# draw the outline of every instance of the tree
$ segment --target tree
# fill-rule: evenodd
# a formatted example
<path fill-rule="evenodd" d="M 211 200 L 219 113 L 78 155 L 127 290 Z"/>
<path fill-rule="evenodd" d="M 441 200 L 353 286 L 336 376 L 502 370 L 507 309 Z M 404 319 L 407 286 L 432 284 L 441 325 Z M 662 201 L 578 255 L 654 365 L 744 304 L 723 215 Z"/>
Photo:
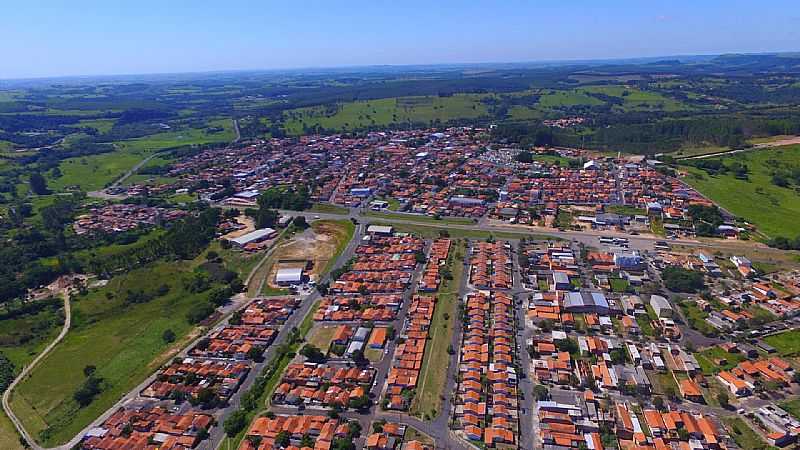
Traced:
<path fill-rule="evenodd" d="M 727 393 L 723 391 L 720 391 L 717 396 L 717 399 L 721 407 L 722 407 L 727 409 L 730 405 L 729 401 L 729 397 Z"/>
<path fill-rule="evenodd" d="M 298 216 L 293 219 L 293 225 L 297 228 L 303 230 L 307 228 L 309 226 L 305 217 L 303 216 Z"/>
<path fill-rule="evenodd" d="M 277 447 L 286 447 L 290 444 L 290 440 L 291 436 L 288 431 L 283 431 L 279 432 L 275 439 L 275 443 Z"/>
<path fill-rule="evenodd" d="M 162 337 L 163 341 L 167 343 L 171 343 L 175 341 L 176 337 L 174 331 L 170 329 L 167 329 L 163 332 Z"/>
<path fill-rule="evenodd" d="M 311 344 L 307 344 L 301 349 L 300 354 L 306 357 L 310 361 L 316 363 L 322 363 L 326 361 L 326 357 L 319 348 Z"/>
<path fill-rule="evenodd" d="M 232 437 L 236 436 L 239 432 L 243 430 L 247 424 L 247 412 L 243 410 L 236 410 L 224 421 L 223 427 L 228 437 Z"/>
<path fill-rule="evenodd" d="M 665 404 L 663 398 L 660 396 L 656 396 L 653 401 L 654 406 L 657 410 L 662 411 L 666 410 L 665 409 Z"/>
<path fill-rule="evenodd" d="M 533 390 L 534 396 L 537 400 L 538 401 L 546 401 L 549 397 L 549 392 L 547 388 L 545 386 L 541 385 L 536 385 Z"/>
<path fill-rule="evenodd" d="M 703 289 L 705 285 L 703 276 L 701 273 L 685 269 L 681 267 L 673 266 L 668 266 L 662 272 L 662 276 L 666 288 L 675 292 L 681 292 L 692 293 L 697 292 Z"/>
<path fill-rule="evenodd" d="M 29 182 L 30 187 L 33 192 L 38 195 L 46 195 L 50 193 L 45 179 L 39 172 L 35 172 L 30 175 Z"/>
<path fill-rule="evenodd" d="M 85 377 L 91 377 L 96 371 L 96 366 L 92 365 L 86 365 L 83 370 Z"/>

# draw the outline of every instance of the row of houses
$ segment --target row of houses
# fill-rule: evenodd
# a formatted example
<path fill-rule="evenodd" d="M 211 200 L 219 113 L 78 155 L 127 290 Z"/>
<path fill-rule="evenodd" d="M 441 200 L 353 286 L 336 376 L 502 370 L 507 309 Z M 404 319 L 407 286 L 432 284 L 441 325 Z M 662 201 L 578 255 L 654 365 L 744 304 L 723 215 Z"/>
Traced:
<path fill-rule="evenodd" d="M 514 305 L 511 296 L 501 291 L 480 291 L 467 294 L 464 299 L 465 319 L 462 344 L 459 359 L 459 378 L 454 419 L 467 440 L 479 442 L 488 447 L 503 445 L 517 445 L 518 422 L 519 418 L 517 390 L 517 376 L 514 366 L 515 359 L 514 342 Z"/>
<path fill-rule="evenodd" d="M 398 410 L 407 410 L 410 406 L 412 395 L 418 383 L 430 327 L 436 303 L 436 297 L 424 295 L 414 295 L 411 301 L 401 337 L 402 342 L 398 344 L 395 350 L 393 363 L 388 373 L 384 404 L 387 409 Z"/>

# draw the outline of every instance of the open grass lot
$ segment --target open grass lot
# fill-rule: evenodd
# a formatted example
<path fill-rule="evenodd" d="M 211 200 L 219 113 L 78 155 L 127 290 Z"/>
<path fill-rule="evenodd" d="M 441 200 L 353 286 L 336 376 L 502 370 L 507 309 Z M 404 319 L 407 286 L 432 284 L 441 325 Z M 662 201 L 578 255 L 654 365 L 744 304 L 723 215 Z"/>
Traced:
<path fill-rule="evenodd" d="M 800 398 L 796 398 L 791 400 L 783 402 L 779 404 L 780 407 L 788 412 L 797 419 L 800 419 Z"/>
<path fill-rule="evenodd" d="M 451 120 L 476 118 L 488 113 L 486 105 L 481 102 L 483 94 L 462 94 L 445 97 L 428 96 L 424 97 L 403 97 L 343 103 L 332 107 L 313 107 L 285 111 L 285 129 L 287 133 L 296 135 L 303 133 L 304 128 L 318 126 L 325 129 L 342 130 L 350 130 L 372 126 L 383 126 L 395 123 L 422 123 L 431 124 L 437 121 L 446 122 Z"/>
<path fill-rule="evenodd" d="M 322 232 L 323 228 L 327 232 L 331 232 L 336 244 L 334 253 L 328 261 L 322 272 L 324 274 L 328 273 L 335 264 L 336 260 L 344 250 L 352 239 L 355 233 L 355 225 L 349 220 L 319 220 L 311 223 L 311 227 L 317 232 Z"/>
<path fill-rule="evenodd" d="M 185 346 L 194 327 L 186 321 L 186 313 L 202 298 L 203 294 L 192 294 L 184 289 L 183 282 L 196 263 L 190 262 L 172 262 L 155 264 L 112 279 L 108 285 L 73 301 L 73 327 L 65 338 L 14 392 L 12 406 L 30 432 L 46 445 L 61 443 L 69 439 L 168 359 L 171 352 Z M 88 406 L 81 409 L 71 396 L 84 380 L 83 367 L 95 364 L 98 375 L 105 380 L 105 390 Z M 169 293 L 145 303 L 127 304 L 124 294 L 127 290 L 154 289 L 163 284 L 169 287 Z M 162 336 L 165 329 L 172 329 L 178 338 L 174 344 L 164 343 Z"/>
<path fill-rule="evenodd" d="M 598 106 L 605 103 L 601 100 L 588 95 L 586 93 L 575 90 L 573 91 L 551 91 L 544 94 L 540 97 L 537 107 L 549 109 L 557 109 L 561 107 L 578 106 L 584 105 L 589 106 Z"/>
<path fill-rule="evenodd" d="M 338 327 L 336 326 L 323 326 L 315 328 L 307 340 L 308 343 L 320 349 L 325 352 L 329 349 L 331 341 Z"/>
<path fill-rule="evenodd" d="M 410 412 L 415 415 L 422 417 L 426 415 L 434 416 L 443 408 L 439 399 L 445 386 L 447 372 L 450 356 L 447 351 L 451 344 L 458 313 L 459 290 L 463 276 L 464 267 L 463 260 L 466 254 L 466 243 L 459 239 L 452 246 L 447 265 L 453 276 L 453 280 L 443 280 L 436 294 L 437 302 L 430 330 L 430 338 L 427 343 L 419 378 L 416 395 L 411 405 Z"/>
<path fill-rule="evenodd" d="M 434 217 L 422 215 L 400 214 L 385 213 L 372 211 L 366 211 L 364 215 L 377 218 L 404 221 L 430 223 L 446 225 L 449 224 L 470 225 L 475 223 L 474 219 L 457 217 L 443 218 L 438 219 Z"/>
<path fill-rule="evenodd" d="M 559 240 L 548 236 L 506 232 L 492 232 L 470 229 L 449 228 L 443 225 L 442 226 L 418 224 L 390 223 L 375 222 L 376 225 L 388 225 L 393 227 L 396 232 L 407 233 L 412 233 L 425 238 L 431 238 L 440 237 L 440 234 L 445 232 L 452 238 L 486 239 L 491 236 L 500 239 L 519 239 L 523 238 L 546 239 Z"/>
<path fill-rule="evenodd" d="M 720 158 L 725 162 L 736 160 L 748 165 L 749 171 L 749 180 L 737 179 L 731 174 L 712 176 L 700 169 L 692 167 L 685 167 L 689 174 L 684 180 L 724 208 L 756 225 L 763 232 L 770 236 L 788 236 L 793 238 L 798 234 L 797 219 L 800 215 L 800 196 L 793 189 L 780 187 L 773 184 L 771 170 L 777 166 L 788 167 L 797 166 L 800 159 L 800 145 L 740 153 Z"/>
<path fill-rule="evenodd" d="M 766 337 L 763 340 L 768 344 L 775 348 L 783 356 L 795 356 L 800 354 L 800 330 L 793 330 Z"/>
<path fill-rule="evenodd" d="M 694 354 L 702 370 L 705 375 L 712 375 L 724 370 L 729 370 L 738 365 L 738 363 L 747 359 L 742 353 L 729 353 L 718 347 L 712 347 Z M 723 360 L 727 361 L 723 364 L 719 363 Z"/>
<path fill-rule="evenodd" d="M 348 208 L 331 204 L 321 203 L 314 203 L 310 209 L 311 212 L 315 212 L 328 214 L 332 214 L 347 215 L 349 212 Z"/>
<path fill-rule="evenodd" d="M 721 420 L 730 433 L 730 435 L 742 450 L 747 450 L 770 449 L 774 448 L 767 445 L 760 437 L 744 420 L 739 417 L 726 417 Z"/>
<path fill-rule="evenodd" d="M 234 138 L 229 119 L 209 122 L 224 127 L 226 131 L 210 134 L 204 129 L 190 129 L 156 134 L 142 138 L 127 140 L 115 143 L 116 150 L 109 153 L 67 159 L 61 162 L 59 167 L 62 173 L 61 177 L 49 180 L 49 187 L 54 190 L 63 190 L 69 187 L 76 187 L 85 191 L 98 190 L 113 182 L 143 159 L 153 153 L 167 148 L 195 144 L 202 144 L 218 142 L 228 142 Z"/>

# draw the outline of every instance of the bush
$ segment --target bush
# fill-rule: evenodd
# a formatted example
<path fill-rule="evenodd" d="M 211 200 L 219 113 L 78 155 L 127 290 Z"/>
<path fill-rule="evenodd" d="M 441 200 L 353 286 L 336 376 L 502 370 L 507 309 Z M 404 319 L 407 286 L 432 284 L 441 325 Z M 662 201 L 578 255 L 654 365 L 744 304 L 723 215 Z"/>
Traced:
<path fill-rule="evenodd" d="M 662 273 L 662 277 L 666 288 L 674 292 L 693 293 L 700 291 L 705 287 L 704 278 L 701 273 L 677 267 L 671 266 L 664 269 Z"/>

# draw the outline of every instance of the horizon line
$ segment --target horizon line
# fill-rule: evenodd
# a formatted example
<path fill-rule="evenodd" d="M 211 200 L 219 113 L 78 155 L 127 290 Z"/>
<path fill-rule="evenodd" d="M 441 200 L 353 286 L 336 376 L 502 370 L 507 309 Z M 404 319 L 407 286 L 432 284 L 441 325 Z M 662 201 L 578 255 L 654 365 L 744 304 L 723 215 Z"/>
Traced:
<path fill-rule="evenodd" d="M 433 63 L 386 64 L 358 64 L 335 66 L 291 66 L 274 68 L 250 69 L 226 69 L 168 72 L 148 72 L 132 73 L 59 75 L 24 77 L 5 78 L 0 75 L 0 82 L 23 82 L 55 80 L 97 79 L 123 77 L 140 77 L 202 75 L 207 74 L 289 72 L 304 71 L 328 71 L 352 69 L 387 68 L 440 67 L 464 67 L 518 65 L 532 65 L 539 64 L 543 65 L 598 64 L 611 62 L 657 60 L 677 58 L 706 58 L 732 55 L 753 56 L 785 55 L 799 53 L 800 50 L 782 50 L 778 51 L 754 52 L 740 52 L 681 54 L 654 56 L 639 56 L 596 58 L 575 58 L 516 61 L 471 62 Z"/>

